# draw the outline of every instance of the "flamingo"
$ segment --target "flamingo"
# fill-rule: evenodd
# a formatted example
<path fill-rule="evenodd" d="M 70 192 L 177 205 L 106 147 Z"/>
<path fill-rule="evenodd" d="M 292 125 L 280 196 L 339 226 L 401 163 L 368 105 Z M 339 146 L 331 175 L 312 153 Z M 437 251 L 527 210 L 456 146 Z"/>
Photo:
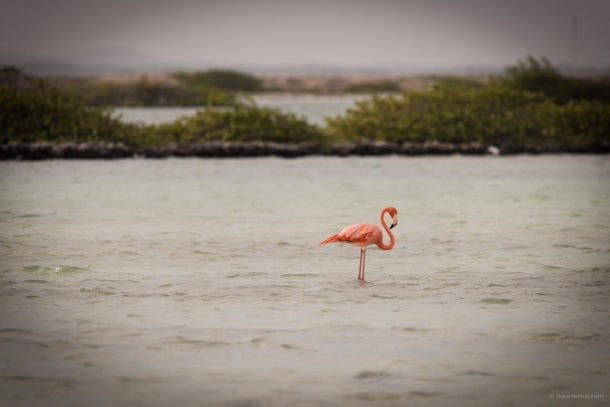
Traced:
<path fill-rule="evenodd" d="M 368 245 L 375 244 L 380 248 L 384 250 L 389 250 L 393 248 L 395 244 L 395 240 L 394 236 L 390 230 L 397 225 L 397 209 L 389 205 L 380 211 L 380 221 L 390 239 L 389 245 L 384 243 L 381 229 L 377 226 L 372 224 L 356 224 L 345 228 L 338 233 L 332 235 L 320 242 L 318 246 L 324 245 L 331 242 L 348 243 L 360 247 L 360 262 L 358 274 L 358 280 L 364 281 L 365 259 L 366 249 Z M 383 218 L 387 212 L 392 218 L 391 225 L 388 227 Z"/>

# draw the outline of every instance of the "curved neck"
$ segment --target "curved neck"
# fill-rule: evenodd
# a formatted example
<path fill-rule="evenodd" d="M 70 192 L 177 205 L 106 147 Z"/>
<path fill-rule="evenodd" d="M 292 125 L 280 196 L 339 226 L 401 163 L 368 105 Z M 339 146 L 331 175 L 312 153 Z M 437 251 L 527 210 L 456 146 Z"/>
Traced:
<path fill-rule="evenodd" d="M 390 239 L 390 241 L 387 245 L 383 243 L 383 239 L 378 242 L 377 241 L 377 246 L 380 248 L 384 250 L 389 250 L 393 248 L 395 244 L 395 240 L 394 236 L 384 220 L 384 215 L 388 212 L 387 209 L 383 209 L 380 214 L 380 221 L 383 228 L 384 228 Z"/>

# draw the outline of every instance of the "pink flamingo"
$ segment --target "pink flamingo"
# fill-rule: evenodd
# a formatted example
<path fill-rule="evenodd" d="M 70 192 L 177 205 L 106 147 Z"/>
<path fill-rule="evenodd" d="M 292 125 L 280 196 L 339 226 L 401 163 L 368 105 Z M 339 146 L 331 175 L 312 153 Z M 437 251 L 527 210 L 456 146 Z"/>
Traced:
<path fill-rule="evenodd" d="M 393 248 L 395 244 L 395 240 L 394 236 L 390 230 L 397 225 L 397 209 L 391 206 L 389 206 L 381 210 L 380 217 L 380 222 L 391 240 L 387 245 L 383 243 L 383 237 L 381 229 L 377 226 L 372 224 L 356 224 L 345 228 L 338 233 L 331 235 L 317 245 L 324 245 L 331 242 L 349 243 L 354 245 L 360 247 L 360 262 L 358 276 L 358 280 L 363 281 L 364 279 L 366 249 L 368 245 L 375 244 L 380 248 L 384 250 L 389 250 Z M 389 228 L 383 218 L 387 212 L 392 218 L 391 226 Z"/>

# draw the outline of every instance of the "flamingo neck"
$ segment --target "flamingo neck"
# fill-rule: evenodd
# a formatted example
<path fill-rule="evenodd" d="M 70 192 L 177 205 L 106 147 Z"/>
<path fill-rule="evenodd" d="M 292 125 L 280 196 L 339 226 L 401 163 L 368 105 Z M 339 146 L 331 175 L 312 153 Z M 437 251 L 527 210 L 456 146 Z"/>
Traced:
<path fill-rule="evenodd" d="M 383 237 L 377 244 L 378 247 L 384 250 L 389 250 L 393 248 L 395 244 L 395 238 L 389 227 L 387 225 L 384 219 L 384 215 L 388 212 L 387 208 L 381 211 L 380 216 L 380 222 L 382 226 L 388 235 L 390 239 L 390 243 L 386 245 L 383 241 Z"/>

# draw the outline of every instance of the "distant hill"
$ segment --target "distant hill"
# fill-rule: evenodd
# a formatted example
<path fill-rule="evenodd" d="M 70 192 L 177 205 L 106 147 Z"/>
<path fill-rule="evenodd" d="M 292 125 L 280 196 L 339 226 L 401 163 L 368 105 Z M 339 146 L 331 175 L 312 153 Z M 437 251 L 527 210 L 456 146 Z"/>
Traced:
<path fill-rule="evenodd" d="M 0 54 L 0 66 L 17 66 L 20 70 L 37 75 L 86 76 L 95 75 L 167 70 L 171 67 L 152 57 L 131 50 L 118 48 L 105 48 L 101 49 L 93 49 L 71 54 L 44 57 L 28 55 L 6 55 Z"/>
<path fill-rule="evenodd" d="M 283 75 L 312 76 L 326 76 L 370 75 L 374 76 L 434 74 L 441 75 L 485 75 L 501 73 L 507 67 L 475 64 L 447 66 L 377 66 L 374 61 L 365 66 L 342 66 L 318 64 L 278 65 L 265 65 L 237 64 L 225 65 L 212 63 L 206 64 L 176 61 L 169 62 L 157 57 L 144 54 L 130 49 L 118 48 L 98 48 L 86 50 L 76 53 L 45 57 L 31 55 L 3 54 L 0 50 L 0 66 L 14 66 L 25 72 L 36 75 L 55 76 L 93 76 L 119 74 L 132 74 L 140 72 L 167 72 L 185 70 L 229 69 L 264 76 Z M 610 67 L 572 67 L 567 64 L 561 64 L 557 66 L 563 74 L 595 77 L 610 76 Z"/>

